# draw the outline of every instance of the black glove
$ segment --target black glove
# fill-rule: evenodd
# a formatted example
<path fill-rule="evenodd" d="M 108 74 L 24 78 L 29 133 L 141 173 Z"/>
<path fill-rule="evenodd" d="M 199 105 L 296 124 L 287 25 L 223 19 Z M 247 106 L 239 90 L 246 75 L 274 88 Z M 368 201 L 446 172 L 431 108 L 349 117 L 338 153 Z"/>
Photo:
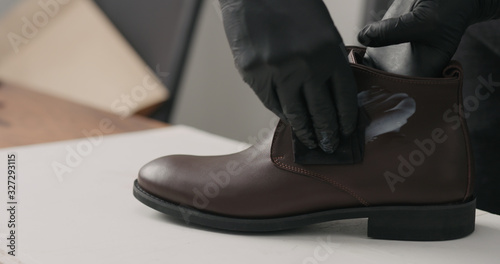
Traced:
<path fill-rule="evenodd" d="M 220 0 L 225 30 L 233 53 L 236 66 L 246 83 L 250 85 L 265 106 L 291 125 L 298 139 L 310 149 L 320 146 L 324 152 L 333 153 L 339 143 L 339 131 L 345 135 L 349 135 L 355 130 L 357 121 L 357 89 L 353 74 L 348 63 L 347 56 L 343 42 L 322 0 Z"/>
<path fill-rule="evenodd" d="M 396 0 L 391 7 L 390 12 L 398 14 L 400 9 L 403 9 L 410 4 L 411 11 L 400 16 L 387 19 L 367 25 L 358 35 L 359 42 L 367 46 L 374 47 L 379 47 L 409 42 L 419 45 L 420 55 L 422 57 L 422 65 L 427 64 L 425 67 L 437 69 L 443 69 L 449 62 L 455 53 L 466 30 L 472 24 L 500 17 L 500 0 L 416 0 L 412 1 L 404 0 Z"/>

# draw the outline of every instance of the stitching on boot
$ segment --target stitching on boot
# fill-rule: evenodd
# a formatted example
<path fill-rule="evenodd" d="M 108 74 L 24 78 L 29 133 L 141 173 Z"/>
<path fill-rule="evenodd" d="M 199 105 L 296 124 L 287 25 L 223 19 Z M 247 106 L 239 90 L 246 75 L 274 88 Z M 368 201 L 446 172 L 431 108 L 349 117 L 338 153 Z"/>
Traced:
<path fill-rule="evenodd" d="M 315 173 L 296 167 L 288 165 L 279 160 L 279 159 L 284 157 L 278 157 L 273 159 L 274 160 L 275 164 L 284 169 L 294 172 L 302 174 L 313 177 L 326 182 L 333 185 L 338 188 L 339 188 L 345 192 L 346 192 L 352 196 L 361 203 L 366 206 L 369 206 L 369 203 L 365 201 L 365 200 L 354 192 L 343 185 L 324 176 L 320 174 Z"/>
<path fill-rule="evenodd" d="M 306 176 L 309 176 L 321 181 L 328 183 L 333 186 L 340 189 L 350 195 L 357 200 L 362 204 L 366 206 L 371 205 L 367 201 L 353 191 L 343 185 L 320 174 L 312 172 L 293 166 L 284 163 L 280 160 L 284 159 L 284 156 L 274 157 L 273 158 L 273 154 L 276 150 L 276 146 L 275 142 L 279 134 L 283 129 L 284 123 L 280 122 L 274 134 L 271 150 L 270 157 L 274 164 L 279 167 L 286 170 L 293 172 L 302 174 Z"/>

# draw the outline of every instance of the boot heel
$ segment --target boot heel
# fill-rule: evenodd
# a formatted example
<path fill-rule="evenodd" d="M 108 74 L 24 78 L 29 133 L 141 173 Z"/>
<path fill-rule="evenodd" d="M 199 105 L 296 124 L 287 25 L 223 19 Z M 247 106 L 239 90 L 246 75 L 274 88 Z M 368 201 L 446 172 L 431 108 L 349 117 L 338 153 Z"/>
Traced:
<path fill-rule="evenodd" d="M 437 241 L 457 239 L 464 237 L 474 232 L 476 203 L 475 199 L 466 203 L 455 205 L 427 206 L 412 206 L 388 208 L 377 212 L 370 216 L 368 222 L 368 236 L 377 239 L 403 240 L 422 241 Z"/>

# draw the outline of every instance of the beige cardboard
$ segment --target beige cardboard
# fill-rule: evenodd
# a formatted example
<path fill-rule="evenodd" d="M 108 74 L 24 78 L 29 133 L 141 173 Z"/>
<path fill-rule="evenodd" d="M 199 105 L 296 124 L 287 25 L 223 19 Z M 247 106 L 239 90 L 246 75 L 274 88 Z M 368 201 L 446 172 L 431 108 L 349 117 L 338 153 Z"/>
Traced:
<path fill-rule="evenodd" d="M 96 5 L 91 0 L 28 0 L 17 6 L 0 24 L 0 36 L 4 36 L 0 42 L 0 79 L 5 82 L 18 84 L 24 87 L 57 96 L 103 110 L 126 116 L 139 110 L 163 101 L 167 98 L 167 91 L 164 87 Z"/>

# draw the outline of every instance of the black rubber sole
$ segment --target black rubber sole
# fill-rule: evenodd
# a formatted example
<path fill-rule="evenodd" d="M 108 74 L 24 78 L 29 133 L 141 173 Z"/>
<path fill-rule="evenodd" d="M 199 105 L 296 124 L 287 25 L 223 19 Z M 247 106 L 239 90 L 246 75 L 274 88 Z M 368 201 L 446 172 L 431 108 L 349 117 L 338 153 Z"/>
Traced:
<path fill-rule="evenodd" d="M 136 180 L 134 184 L 133 194 L 139 201 L 156 210 L 171 216 L 182 219 L 187 223 L 223 230 L 243 232 L 264 232 L 277 231 L 297 228 L 313 224 L 344 219 L 368 218 L 368 236 L 377 239 L 420 241 L 439 241 L 456 239 L 464 237 L 472 233 L 475 227 L 475 215 L 476 203 L 475 199 L 469 202 L 460 204 L 421 206 L 386 206 L 337 209 L 291 216 L 265 219 L 254 219 L 236 218 L 208 213 L 195 209 L 174 204 L 150 194 L 141 188 Z"/>

